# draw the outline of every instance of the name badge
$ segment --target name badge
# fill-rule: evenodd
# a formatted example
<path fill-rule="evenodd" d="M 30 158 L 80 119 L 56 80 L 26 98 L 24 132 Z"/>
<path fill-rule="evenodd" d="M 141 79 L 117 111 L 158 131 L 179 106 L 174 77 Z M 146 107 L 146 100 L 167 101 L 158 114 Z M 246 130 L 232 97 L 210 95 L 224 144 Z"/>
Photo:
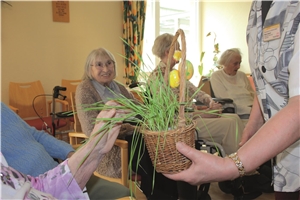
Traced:
<path fill-rule="evenodd" d="M 273 40 L 280 38 L 280 24 L 274 24 L 276 25 L 269 26 L 263 29 L 263 41 L 265 42 Z"/>

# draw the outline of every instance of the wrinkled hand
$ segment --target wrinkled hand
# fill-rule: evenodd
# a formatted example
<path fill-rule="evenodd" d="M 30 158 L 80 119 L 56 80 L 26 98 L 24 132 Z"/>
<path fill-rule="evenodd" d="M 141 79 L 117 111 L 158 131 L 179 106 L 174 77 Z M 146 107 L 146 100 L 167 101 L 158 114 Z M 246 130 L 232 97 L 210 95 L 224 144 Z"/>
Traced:
<path fill-rule="evenodd" d="M 218 110 L 218 113 L 221 114 L 222 112 L 222 108 L 223 110 L 222 104 L 216 102 L 212 100 L 209 105 L 209 108 L 207 109 L 212 110 Z"/>
<path fill-rule="evenodd" d="M 175 180 L 179 180 L 190 183 L 190 184 L 195 185 L 201 185 L 199 184 L 225 179 L 221 177 L 221 173 L 223 169 L 224 165 L 225 159 L 216 156 L 211 154 L 205 153 L 190 147 L 183 143 L 179 142 L 176 145 L 177 150 L 188 158 L 192 161 L 192 165 L 187 169 L 183 171 L 176 174 L 164 174 L 165 177 Z"/>
<path fill-rule="evenodd" d="M 95 147 L 94 151 L 98 151 L 103 154 L 104 154 L 111 150 L 118 135 L 121 127 L 121 122 L 117 123 L 110 129 L 106 132 L 107 131 L 103 131 L 100 133 L 96 134 L 107 122 L 100 121 L 100 122 L 95 125 L 91 135 L 89 142 L 93 142 L 92 146 L 93 145 L 100 139 L 99 143 Z M 118 118 L 122 113 L 126 112 L 121 110 L 116 111 L 116 109 L 112 109 L 110 110 L 103 110 L 98 114 L 97 118 Z M 116 105 L 114 106 L 120 105 L 113 101 L 109 101 L 105 104 L 110 105 Z"/>
<path fill-rule="evenodd" d="M 123 125 L 122 123 L 121 129 L 119 134 L 119 138 L 122 138 L 128 135 L 134 134 L 133 133 L 135 129 L 135 127 L 128 123 L 124 123 Z"/>

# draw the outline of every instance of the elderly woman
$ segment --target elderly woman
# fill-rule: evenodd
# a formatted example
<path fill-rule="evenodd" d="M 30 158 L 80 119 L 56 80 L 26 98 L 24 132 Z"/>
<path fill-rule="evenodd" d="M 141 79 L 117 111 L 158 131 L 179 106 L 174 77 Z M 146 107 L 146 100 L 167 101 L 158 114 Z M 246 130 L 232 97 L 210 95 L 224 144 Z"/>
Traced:
<path fill-rule="evenodd" d="M 216 142 L 222 145 L 226 153 L 229 154 L 235 152 L 238 148 L 238 144 L 244 127 L 243 123 L 240 119 L 236 114 L 224 114 L 220 117 L 214 114 L 207 114 L 207 111 L 214 110 L 220 110 L 222 106 L 212 100 L 211 96 L 200 90 L 198 93 L 196 93 L 198 88 L 194 86 L 191 82 L 187 81 L 188 94 L 190 97 L 195 93 L 194 99 L 203 103 L 208 107 L 205 111 L 200 111 L 194 112 L 194 116 L 198 117 L 197 122 L 197 126 L 200 130 L 200 134 L 198 135 L 198 139 L 204 139 L 210 141 Z M 157 37 L 152 48 L 153 54 L 160 58 L 160 62 L 153 72 L 150 74 L 149 79 L 150 82 L 157 77 L 158 73 L 162 73 L 164 75 L 167 65 L 167 61 L 171 44 L 174 37 L 173 35 L 166 33 Z M 172 58 L 170 65 L 170 72 L 176 64 L 176 61 Z M 174 88 L 173 91 L 175 93 L 179 96 L 179 88 Z M 179 47 L 179 43 L 177 46 Z"/>
<path fill-rule="evenodd" d="M 116 68 L 117 64 L 115 58 L 112 53 L 107 50 L 103 48 L 99 48 L 94 50 L 88 55 L 85 66 L 84 71 L 83 81 L 77 86 L 75 97 L 76 105 L 79 106 L 89 105 L 97 102 L 101 102 L 105 103 L 111 99 L 114 99 L 123 96 L 129 99 L 134 99 L 133 95 L 122 85 L 115 81 L 114 80 L 116 76 Z M 115 178 L 121 177 L 121 167 L 120 148 L 114 146 L 110 152 L 102 159 L 105 159 L 101 163 L 98 168 L 98 172 L 103 175 Z M 78 109 L 78 117 L 83 131 L 88 137 L 91 134 L 95 121 L 99 112 L 98 110 L 84 111 L 80 110 L 80 106 Z M 131 135 L 133 132 L 133 128 L 128 124 L 122 124 L 119 136 L 118 137 L 124 139 L 126 135 Z"/>
<path fill-rule="evenodd" d="M 139 103 L 125 87 L 114 80 L 116 76 L 116 68 L 117 64 L 113 55 L 107 50 L 103 48 L 99 48 L 92 51 L 87 58 L 84 70 L 83 80 L 77 87 L 75 97 L 76 105 L 81 106 L 88 105 L 97 102 L 106 102 L 110 99 L 114 99 L 122 96 Z M 147 197 L 151 196 L 153 177 L 153 168 L 151 160 L 146 149 L 144 154 L 139 159 L 136 152 L 134 153 L 132 164 L 133 170 L 137 172 L 142 178 L 141 188 Z M 104 156 L 102 161 L 99 165 L 97 171 L 101 174 L 110 177 L 117 178 L 121 177 L 121 167 L 120 148 L 114 146 L 111 151 Z M 80 110 L 80 106 L 78 109 L 78 115 L 83 132 L 88 136 L 90 136 L 96 118 L 99 112 L 98 110 L 84 111 Z M 153 192 L 154 198 L 166 199 L 168 198 L 164 192 L 164 186 L 170 184 L 166 183 L 170 180 L 160 174 L 155 174 L 156 184 Z M 127 140 L 130 147 L 132 139 L 131 135 L 133 132 L 133 128 L 128 124 L 123 123 L 118 137 Z M 140 160 L 139 167 L 134 166 L 135 158 Z M 158 187 L 160 191 L 156 190 Z"/>
<path fill-rule="evenodd" d="M 236 103 L 237 113 L 241 119 L 248 119 L 249 117 L 254 98 L 254 92 L 246 75 L 244 72 L 239 71 L 240 65 L 242 58 L 240 50 L 236 48 L 232 48 L 225 51 L 221 56 L 218 62 L 223 68 L 213 73 L 210 79 L 212 87 L 214 93 L 217 98 L 231 98 Z"/>
<path fill-rule="evenodd" d="M 112 147 L 120 130 L 121 124 L 116 124 L 113 128 L 106 132 L 103 131 L 99 133 L 105 122 L 100 122 L 94 126 L 91 134 L 96 135 L 69 158 L 56 167 L 37 177 L 33 177 L 28 175 L 25 175 L 10 167 L 8 165 L 0 151 L 1 163 L 1 199 L 90 199 L 86 192 L 85 185 L 101 161 L 103 157 Z M 99 113 L 98 118 L 109 118 L 118 117 L 121 113 L 113 109 L 108 111 L 103 111 Z M 117 105 L 113 102 L 107 102 L 111 105 Z"/>

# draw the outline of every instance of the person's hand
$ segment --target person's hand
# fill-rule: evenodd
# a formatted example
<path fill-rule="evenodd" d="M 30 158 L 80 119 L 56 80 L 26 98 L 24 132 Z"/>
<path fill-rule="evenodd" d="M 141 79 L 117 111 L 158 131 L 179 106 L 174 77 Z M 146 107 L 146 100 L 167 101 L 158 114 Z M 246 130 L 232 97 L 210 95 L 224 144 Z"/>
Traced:
<path fill-rule="evenodd" d="M 176 145 L 177 150 L 192 161 L 192 165 L 187 169 L 176 174 L 163 174 L 168 178 L 175 180 L 180 180 L 189 183 L 193 185 L 199 185 L 203 183 L 214 182 L 226 180 L 233 179 L 238 176 L 238 172 L 234 163 L 229 159 L 225 159 L 208 153 L 204 153 L 200 151 L 190 147 L 185 144 L 179 141 Z"/>
<path fill-rule="evenodd" d="M 120 130 L 119 137 L 119 138 L 123 138 L 128 135 L 132 135 L 135 129 L 135 126 L 132 125 L 128 123 L 123 123 Z"/>
<path fill-rule="evenodd" d="M 242 135 L 239 145 L 240 147 L 244 145 L 260 128 L 263 124 L 263 121 L 260 125 L 260 123 L 255 121 L 253 122 L 249 120 L 244 129 Z"/>
<path fill-rule="evenodd" d="M 111 150 L 118 135 L 121 127 L 122 122 L 111 122 L 114 124 L 111 128 L 111 125 L 106 125 L 110 122 L 99 121 L 94 127 L 89 142 L 90 142 L 94 143 L 90 146 L 94 146 L 96 141 L 98 143 L 95 147 L 94 151 L 99 151 L 99 153 L 104 154 Z M 129 111 L 120 110 L 113 109 L 109 110 L 103 110 L 99 113 L 97 117 L 98 119 L 105 118 L 117 118 L 121 117 L 119 116 Z M 120 105 L 113 101 L 109 101 L 105 104 L 115 106 L 117 106 Z M 107 128 L 99 133 L 98 134 L 99 130 L 103 129 L 103 125 L 104 127 L 106 126 Z"/>
<path fill-rule="evenodd" d="M 242 134 L 241 140 L 239 144 L 240 147 L 244 145 L 255 133 L 255 131 L 253 131 L 248 128 L 247 129 L 245 128 Z"/>
<path fill-rule="evenodd" d="M 214 102 L 216 101 L 211 100 L 208 108 L 205 109 L 200 112 L 195 112 L 194 116 L 197 115 L 199 115 L 204 118 L 217 118 L 221 116 L 219 114 L 223 113 L 222 112 L 222 105 L 218 103 Z M 212 113 L 208 111 L 210 111 L 215 111 Z"/>
<path fill-rule="evenodd" d="M 207 109 L 212 110 L 218 110 L 218 113 L 221 114 L 222 112 L 222 108 L 223 110 L 222 104 L 216 102 L 212 100 L 209 105 L 209 108 Z"/>

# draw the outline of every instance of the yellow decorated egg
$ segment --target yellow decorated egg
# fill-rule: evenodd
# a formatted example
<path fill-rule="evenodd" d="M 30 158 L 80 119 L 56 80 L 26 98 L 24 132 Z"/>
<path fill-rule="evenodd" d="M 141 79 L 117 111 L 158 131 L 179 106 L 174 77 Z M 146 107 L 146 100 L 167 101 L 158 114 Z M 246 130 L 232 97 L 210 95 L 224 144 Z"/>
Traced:
<path fill-rule="evenodd" d="M 174 71 L 173 69 L 170 73 L 169 82 L 171 87 L 174 88 L 178 87 L 180 83 L 180 80 L 179 71 L 174 69 Z"/>
<path fill-rule="evenodd" d="M 173 58 L 177 61 L 179 61 L 181 58 L 181 51 L 177 50 L 174 52 Z"/>
<path fill-rule="evenodd" d="M 189 80 L 191 79 L 194 73 L 194 68 L 192 63 L 188 60 L 186 60 L 186 66 L 185 64 L 186 68 L 185 69 L 186 73 L 185 71 L 186 77 L 186 79 Z M 179 74 L 180 72 L 180 68 L 183 66 L 179 67 Z"/>

